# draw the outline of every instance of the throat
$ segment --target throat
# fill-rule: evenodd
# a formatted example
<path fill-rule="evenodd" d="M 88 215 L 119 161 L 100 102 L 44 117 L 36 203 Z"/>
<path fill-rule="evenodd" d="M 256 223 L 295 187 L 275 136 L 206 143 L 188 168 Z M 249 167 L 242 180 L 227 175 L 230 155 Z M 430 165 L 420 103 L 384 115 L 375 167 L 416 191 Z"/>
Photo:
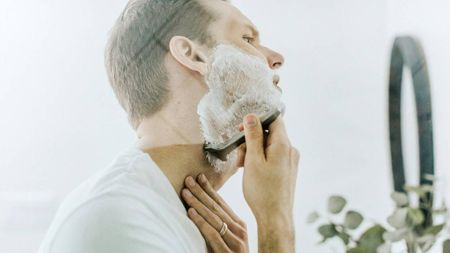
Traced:
<path fill-rule="evenodd" d="M 179 197 L 181 196 L 181 192 L 184 187 L 185 177 L 192 176 L 195 180 L 199 174 L 203 173 L 205 175 L 216 190 L 221 187 L 225 180 L 224 175 L 215 171 L 208 161 L 203 151 L 203 144 L 183 144 L 181 145 L 173 145 L 161 147 L 141 148 L 145 153 L 149 154 L 151 158 L 158 166 L 168 179 L 172 185 Z"/>

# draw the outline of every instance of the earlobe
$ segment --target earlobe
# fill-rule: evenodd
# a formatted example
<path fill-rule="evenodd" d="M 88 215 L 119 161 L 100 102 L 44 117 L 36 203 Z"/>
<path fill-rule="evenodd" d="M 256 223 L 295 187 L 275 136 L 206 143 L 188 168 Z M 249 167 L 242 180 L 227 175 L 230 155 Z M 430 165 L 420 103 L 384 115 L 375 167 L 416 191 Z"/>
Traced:
<path fill-rule="evenodd" d="M 206 57 L 205 57 L 191 40 L 183 36 L 175 36 L 171 38 L 169 45 L 170 54 L 174 57 L 174 59 L 182 65 L 191 70 L 197 72 L 202 75 L 206 75 L 207 67 L 206 61 Z"/>

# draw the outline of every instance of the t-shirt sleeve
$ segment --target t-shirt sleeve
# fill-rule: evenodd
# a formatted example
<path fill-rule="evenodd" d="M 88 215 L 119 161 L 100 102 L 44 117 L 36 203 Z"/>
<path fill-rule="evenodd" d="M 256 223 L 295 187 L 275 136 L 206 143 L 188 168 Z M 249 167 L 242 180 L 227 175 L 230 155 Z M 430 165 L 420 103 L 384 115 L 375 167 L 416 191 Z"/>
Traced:
<path fill-rule="evenodd" d="M 172 232 L 159 223 L 157 216 L 142 203 L 139 201 L 128 197 L 108 196 L 104 196 L 91 200 L 78 208 L 71 214 L 66 219 L 56 234 L 54 240 L 50 246 L 50 253 L 142 253 L 159 252 L 164 253 L 181 252 L 186 252 L 178 243 L 174 242 L 175 235 L 171 234 Z"/>

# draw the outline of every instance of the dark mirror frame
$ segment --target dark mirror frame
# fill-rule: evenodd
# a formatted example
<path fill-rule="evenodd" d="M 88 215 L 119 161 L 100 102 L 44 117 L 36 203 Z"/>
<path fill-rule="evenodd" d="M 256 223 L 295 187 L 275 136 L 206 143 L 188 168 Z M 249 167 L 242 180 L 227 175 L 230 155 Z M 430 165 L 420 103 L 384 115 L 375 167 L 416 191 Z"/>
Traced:
<path fill-rule="evenodd" d="M 418 40 L 412 37 L 406 36 L 395 38 L 391 54 L 390 72 L 389 79 L 389 118 L 390 146 L 392 170 L 393 176 L 394 190 L 400 192 L 405 192 L 404 187 L 406 181 L 402 145 L 401 116 L 402 88 L 402 80 L 404 67 L 409 68 L 411 72 L 416 106 L 419 144 L 419 162 L 420 166 L 419 181 L 420 185 L 433 185 L 433 181 L 426 177 L 426 175 L 434 175 L 434 158 L 433 137 L 432 114 L 430 83 L 427 64 L 424 52 Z M 428 205 L 433 203 L 433 197 L 430 192 L 425 197 L 420 199 L 420 204 L 427 203 Z M 428 225 L 432 224 L 432 214 L 423 209 L 426 218 L 424 225 Z"/>

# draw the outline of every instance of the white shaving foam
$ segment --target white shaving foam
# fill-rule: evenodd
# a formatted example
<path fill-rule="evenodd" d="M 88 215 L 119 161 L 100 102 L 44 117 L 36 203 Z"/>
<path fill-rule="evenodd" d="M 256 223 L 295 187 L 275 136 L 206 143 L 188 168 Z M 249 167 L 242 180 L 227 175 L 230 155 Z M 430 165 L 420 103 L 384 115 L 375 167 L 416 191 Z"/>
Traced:
<path fill-rule="evenodd" d="M 208 65 L 208 73 L 206 76 L 206 82 L 209 87 L 209 91 L 200 101 L 197 109 L 200 119 L 202 134 L 206 142 L 215 144 L 222 143 L 239 133 L 238 125 L 239 126 L 246 114 L 253 113 L 262 116 L 274 109 L 282 107 L 281 94 L 273 85 L 273 78 L 275 73 L 263 59 L 250 55 L 233 46 L 225 44 L 220 44 L 215 49 Z M 208 160 L 215 169 L 220 172 L 235 168 L 235 164 L 237 159 L 237 149 L 228 155 L 227 161 L 223 162 L 212 154 L 206 153 Z"/>

